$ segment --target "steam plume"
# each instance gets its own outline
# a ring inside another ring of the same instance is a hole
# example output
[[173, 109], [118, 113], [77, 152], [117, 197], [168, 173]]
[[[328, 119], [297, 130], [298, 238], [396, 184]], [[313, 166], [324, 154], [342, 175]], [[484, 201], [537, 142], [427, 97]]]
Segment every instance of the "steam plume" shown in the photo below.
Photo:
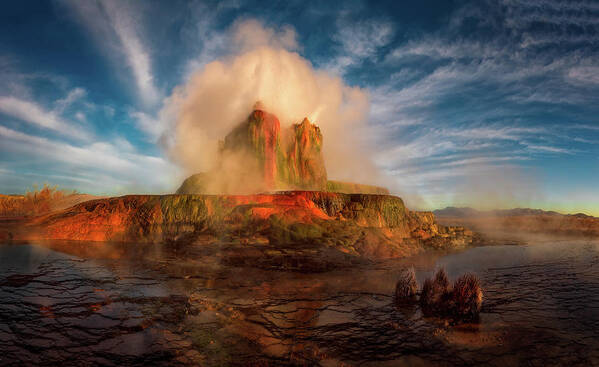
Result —
[[255, 21], [245, 21], [235, 25], [231, 31], [230, 42], [235, 51], [227, 56], [209, 63], [193, 74], [185, 84], [176, 88], [170, 97], [166, 99], [161, 115], [168, 120], [168, 130], [162, 140], [171, 158], [182, 166], [188, 174], [209, 171], [217, 160], [218, 142], [237, 125], [248, 117], [256, 101], [261, 101], [267, 111], [275, 114], [284, 126], [300, 122], [306, 116], [321, 128], [324, 138], [323, 147], [326, 167], [331, 178], [372, 183], [376, 178], [377, 173], [363, 142], [357, 137], [366, 126], [366, 118], [369, 107], [368, 95], [364, 90], [346, 85], [340, 78], [316, 69], [305, 59], [297, 53], [289, 50], [297, 48], [294, 31], [288, 27], [279, 32], [265, 27]]

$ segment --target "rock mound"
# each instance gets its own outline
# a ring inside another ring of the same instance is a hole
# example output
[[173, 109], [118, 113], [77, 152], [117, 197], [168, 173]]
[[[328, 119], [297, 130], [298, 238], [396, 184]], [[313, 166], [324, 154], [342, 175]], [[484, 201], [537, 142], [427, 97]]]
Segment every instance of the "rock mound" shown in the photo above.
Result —
[[[428, 248], [450, 248], [467, 246], [472, 240], [471, 233], [461, 228], [444, 227], [437, 224], [432, 213], [412, 212], [406, 209], [402, 200], [396, 196], [334, 193], [310, 191], [293, 191], [274, 194], [241, 195], [134, 195], [88, 201], [64, 210], [33, 219], [10, 229], [12, 238], [19, 240], [48, 240], [113, 241], [137, 243], [182, 241], [189, 244], [199, 237], [211, 236], [215, 242], [269, 243], [274, 246], [281, 247], [307, 246], [311, 248], [331, 248], [350, 255], [372, 258], [384, 258], [408, 256]], [[4, 235], [0, 225], [0, 238]]]

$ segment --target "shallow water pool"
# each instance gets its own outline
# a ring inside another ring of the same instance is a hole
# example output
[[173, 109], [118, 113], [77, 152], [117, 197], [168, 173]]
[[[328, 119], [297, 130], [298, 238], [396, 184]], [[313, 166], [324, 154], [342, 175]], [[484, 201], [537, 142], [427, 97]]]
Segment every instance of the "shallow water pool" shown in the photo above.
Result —
[[[153, 362], [168, 365], [316, 365], [331, 366], [354, 365], [586, 365], [599, 365], [599, 244], [588, 241], [558, 241], [531, 245], [479, 247], [452, 254], [428, 253], [409, 259], [361, 265], [332, 271], [309, 274], [228, 265], [218, 248], [171, 249], [157, 245], [140, 246], [107, 244], [64, 243], [0, 245], [0, 365], [146, 365]], [[480, 276], [484, 289], [483, 309], [479, 322], [453, 325], [445, 320], [423, 317], [417, 306], [398, 308], [393, 304], [392, 294], [398, 273], [407, 266], [414, 266], [420, 282], [438, 267], [445, 267], [451, 279], [467, 271]]]

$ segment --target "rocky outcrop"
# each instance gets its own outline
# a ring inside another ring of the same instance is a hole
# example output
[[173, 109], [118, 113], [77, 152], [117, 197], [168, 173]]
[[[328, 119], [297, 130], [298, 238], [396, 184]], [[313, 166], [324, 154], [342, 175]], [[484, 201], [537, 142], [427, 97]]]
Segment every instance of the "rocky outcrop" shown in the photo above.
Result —
[[221, 143], [215, 169], [209, 172], [196, 174], [187, 178], [176, 192], [182, 194], [196, 194], [249, 193], [296, 189], [325, 191], [327, 183], [327, 175], [321, 150], [322, 144], [322, 135], [319, 128], [306, 118], [301, 122], [281, 131], [280, 122], [275, 115], [260, 109], [255, 109], [246, 120], [229, 133]]
[[[281, 175], [281, 166], [283, 155], [281, 146], [280, 127], [280, 123], [277, 117], [267, 112], [260, 110], [254, 110], [245, 122], [241, 124], [226, 136], [220, 150], [221, 161], [242, 159], [248, 166], [256, 169], [258, 179], [263, 181], [260, 185], [265, 189], [275, 189], [278, 185], [279, 178]], [[214, 174], [221, 174], [217, 172]]]
[[71, 208], [22, 223], [10, 234], [12, 238], [25, 240], [42, 239], [94, 241], [153, 242], [183, 241], [188, 244], [200, 236], [211, 236], [216, 241], [255, 243], [267, 241], [273, 245], [285, 247], [298, 245], [321, 248], [334, 248], [345, 253], [361, 256], [377, 258], [397, 257], [411, 255], [428, 247], [445, 248], [461, 247], [471, 243], [471, 233], [461, 228], [444, 227], [437, 224], [432, 213], [412, 212], [406, 209], [402, 200], [398, 197], [383, 195], [347, 194], [305, 191], [295, 191], [276, 194], [252, 195], [136, 195], [95, 200], [79, 204]]
[[274, 115], [262, 110], [254, 110], [245, 122], [240, 125], [226, 136], [220, 152], [221, 159], [226, 160], [230, 157], [242, 157], [250, 161], [248, 165], [257, 168], [263, 182], [261, 183], [265, 191], [288, 189], [323, 190], [326, 188], [327, 175], [321, 150], [322, 144], [322, 135], [319, 128], [312, 124], [306, 117], [300, 124], [295, 124], [282, 134], [279, 119]]
[[282, 178], [289, 186], [307, 190], [318, 190], [325, 191], [327, 183], [327, 174], [321, 149], [323, 137], [318, 126], [312, 124], [306, 117], [300, 124], [292, 125], [293, 134], [287, 150], [286, 161], [287, 172]]
[[285, 190], [306, 190], [355, 193], [388, 194], [388, 190], [380, 187], [335, 181], [328, 181], [322, 150], [323, 138], [320, 128], [305, 118], [299, 123], [283, 129], [276, 116], [259, 108], [257, 103], [257, 108], [238, 126], [226, 136], [220, 147], [215, 169], [209, 172], [195, 174], [187, 178], [176, 192], [180, 194], [230, 194], [267, 192]]

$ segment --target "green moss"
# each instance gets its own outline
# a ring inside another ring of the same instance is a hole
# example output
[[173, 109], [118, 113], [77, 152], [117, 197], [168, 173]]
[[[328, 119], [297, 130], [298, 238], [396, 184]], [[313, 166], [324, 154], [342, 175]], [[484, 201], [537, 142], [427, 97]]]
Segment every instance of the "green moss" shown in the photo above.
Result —
[[282, 244], [282, 245], [311, 243], [322, 239], [324, 231], [320, 225], [312, 223], [313, 224], [301, 223], [288, 223], [274, 216], [272, 216], [269, 221], [269, 230], [268, 237], [271, 244]]
[[364, 209], [362, 212], [366, 219], [373, 220], [377, 220], [379, 213], [383, 218], [387, 226], [392, 227], [399, 227], [406, 219], [406, 208], [401, 198], [393, 196], [382, 195], [351, 194], [352, 200], [361, 203]]
[[387, 188], [377, 186], [361, 184], [346, 182], [331, 180], [326, 182], [326, 191], [333, 192], [353, 194], [355, 193], [368, 194], [389, 195], [389, 192]]
[[184, 236], [190, 234], [201, 232], [211, 233], [217, 235], [221, 235], [225, 233], [226, 225], [223, 219], [231, 210], [224, 205], [224, 198], [217, 196], [176, 195], [160, 196], [158, 202], [152, 203], [148, 203], [145, 205], [159, 205], [162, 218], [161, 229], [154, 228], [154, 231], [160, 231], [167, 239]]
[[248, 122], [246, 133], [251, 145], [251, 147], [255, 154], [258, 159], [262, 162], [264, 157], [264, 153], [261, 141], [261, 139], [263, 143], [263, 136], [261, 136], [259, 128], [261, 124], [261, 118], [256, 118], [254, 114], [252, 114]]
[[297, 241], [306, 241], [322, 237], [323, 231], [321, 227], [315, 224], [295, 223], [288, 227], [293, 239]]
[[279, 136], [276, 141], [275, 151], [277, 163], [277, 176], [278, 180], [277, 187], [280, 188], [285, 188], [290, 180], [290, 175], [289, 164], [288, 159], [285, 153], [281, 148]]
[[188, 195], [170, 195], [161, 197], [161, 207], [163, 222], [172, 223], [178, 222], [195, 223], [200, 223], [204, 221], [208, 218], [208, 210], [206, 204], [206, 198], [202, 196]]

